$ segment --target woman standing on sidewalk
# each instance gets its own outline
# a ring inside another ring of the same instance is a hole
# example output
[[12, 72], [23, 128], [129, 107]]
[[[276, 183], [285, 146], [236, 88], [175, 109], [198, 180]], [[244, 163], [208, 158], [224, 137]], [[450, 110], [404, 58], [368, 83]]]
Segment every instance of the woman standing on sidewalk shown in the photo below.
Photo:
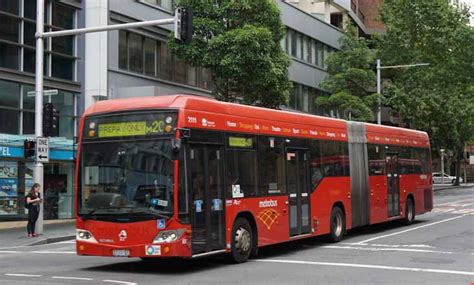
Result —
[[28, 223], [27, 225], [28, 237], [36, 237], [37, 235], [35, 232], [35, 224], [39, 216], [40, 208], [40, 203], [42, 202], [42, 198], [40, 196], [40, 185], [36, 182], [32, 187], [28, 193], [26, 197], [26, 206], [28, 210]]

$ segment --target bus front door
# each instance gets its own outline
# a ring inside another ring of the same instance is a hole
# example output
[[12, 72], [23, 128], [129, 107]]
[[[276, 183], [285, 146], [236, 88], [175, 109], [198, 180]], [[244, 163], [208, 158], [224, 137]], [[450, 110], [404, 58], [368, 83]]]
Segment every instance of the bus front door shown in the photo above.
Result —
[[222, 151], [220, 146], [191, 145], [189, 153], [190, 169], [190, 183], [192, 207], [192, 255], [201, 253], [224, 249], [225, 245], [224, 194], [222, 156]]
[[388, 217], [400, 216], [399, 200], [400, 202], [399, 183], [399, 173], [398, 158], [398, 154], [392, 153], [387, 153], [385, 161], [386, 161], [387, 188], [387, 201]]
[[311, 232], [310, 221], [310, 197], [309, 193], [310, 189], [308, 179], [307, 154], [305, 150], [297, 149], [287, 149], [286, 155], [287, 165], [286, 169], [287, 187], [289, 198], [289, 214], [290, 236], [295, 236]]

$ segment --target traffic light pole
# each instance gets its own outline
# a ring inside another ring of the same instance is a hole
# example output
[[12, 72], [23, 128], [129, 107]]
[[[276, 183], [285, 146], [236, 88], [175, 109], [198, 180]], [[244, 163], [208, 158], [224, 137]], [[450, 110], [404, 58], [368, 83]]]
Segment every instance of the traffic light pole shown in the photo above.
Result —
[[[36, 23], [37, 27], [35, 36], [36, 38], [36, 63], [35, 86], [35, 135], [36, 139], [43, 136], [43, 109], [43, 56], [44, 38], [50, 38], [54, 37], [76, 35], [90, 33], [133, 28], [137, 28], [149, 26], [176, 24], [178, 19], [181, 19], [181, 13], [175, 13], [175, 17], [167, 19], [144, 21], [138, 22], [94, 27], [48, 32], [44, 32], [44, 0], [37, 0], [37, 8]], [[34, 182], [41, 184], [41, 197], [44, 197], [44, 184], [44, 172], [43, 163], [35, 159], [34, 176]], [[40, 215], [36, 224], [37, 234], [43, 234], [43, 204], [41, 204]], [[183, 21], [183, 24], [192, 25], [192, 13], [186, 20], [191, 21], [191, 23], [187, 23]], [[178, 29], [175, 29], [175, 37], [181, 39], [177, 34]], [[192, 32], [192, 29], [187, 28], [186, 32]]]
[[[44, 37], [36, 36], [36, 62], [35, 85], [35, 135], [36, 139], [43, 136], [42, 128], [43, 102], [43, 61]], [[41, 198], [44, 198], [44, 168], [43, 163], [39, 161], [35, 158], [34, 171], [34, 182], [40, 184], [40, 190]], [[36, 35], [44, 34], [44, 0], [37, 0], [36, 29]], [[37, 234], [42, 234], [43, 230], [44, 204], [40, 202], [40, 214], [37, 220], [35, 229]]]

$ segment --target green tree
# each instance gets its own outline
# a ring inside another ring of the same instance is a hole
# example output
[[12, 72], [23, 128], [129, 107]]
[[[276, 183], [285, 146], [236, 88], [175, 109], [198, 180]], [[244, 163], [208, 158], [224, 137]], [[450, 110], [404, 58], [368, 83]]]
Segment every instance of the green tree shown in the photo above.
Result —
[[238, 101], [248, 104], [257, 105], [274, 108], [287, 103], [291, 86], [288, 75], [289, 58], [280, 46], [280, 42], [283, 38], [285, 31], [281, 21], [279, 8], [274, 0], [180, 0], [176, 5], [193, 8], [194, 18], [194, 37], [190, 44], [184, 44], [176, 41], [170, 37], [169, 44], [172, 51], [193, 66], [198, 66], [210, 69], [215, 87], [213, 91], [215, 97], [220, 100], [233, 102]]
[[[456, 159], [462, 151], [465, 143], [474, 137], [474, 31], [472, 27], [467, 26], [467, 11], [451, 5], [445, 0], [420, 0], [416, 1], [402, 0], [386, 0], [381, 14], [388, 30], [381, 40], [379, 50], [384, 65], [397, 64], [420, 63], [425, 62], [431, 64], [427, 67], [419, 67], [401, 70], [392, 70], [386, 73], [392, 79], [392, 85], [386, 89], [387, 104], [400, 114], [405, 124], [413, 128], [427, 131], [430, 136], [433, 148], [439, 150], [443, 148], [452, 151]], [[456, 173], [460, 174], [460, 163], [458, 163]]]
[[331, 54], [326, 60], [328, 76], [320, 86], [325, 89], [331, 92], [331, 96], [318, 97], [315, 103], [324, 108], [337, 110], [340, 116], [350, 120], [369, 121], [373, 121], [373, 112], [377, 99], [377, 95], [368, 93], [369, 89], [374, 86], [376, 78], [373, 69], [375, 60], [373, 52], [369, 48], [367, 42], [364, 38], [358, 37], [355, 27], [348, 24], [345, 28], [345, 34], [338, 40], [341, 44], [340, 51]]

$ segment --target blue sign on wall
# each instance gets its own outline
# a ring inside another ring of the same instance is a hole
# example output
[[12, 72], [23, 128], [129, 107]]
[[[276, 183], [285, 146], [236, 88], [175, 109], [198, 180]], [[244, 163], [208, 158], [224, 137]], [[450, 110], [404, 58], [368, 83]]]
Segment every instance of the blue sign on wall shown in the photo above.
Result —
[[14, 147], [4, 146], [0, 146], [0, 157], [1, 157], [22, 158], [24, 155], [23, 148], [21, 147]]
[[[0, 146], [0, 158], [2, 157], [15, 158], [23, 158], [24, 156], [24, 152], [22, 147], [4, 146]], [[74, 152], [70, 150], [62, 150], [50, 149], [50, 151], [49, 155], [51, 160], [68, 160], [66, 161], [74, 160]]]

